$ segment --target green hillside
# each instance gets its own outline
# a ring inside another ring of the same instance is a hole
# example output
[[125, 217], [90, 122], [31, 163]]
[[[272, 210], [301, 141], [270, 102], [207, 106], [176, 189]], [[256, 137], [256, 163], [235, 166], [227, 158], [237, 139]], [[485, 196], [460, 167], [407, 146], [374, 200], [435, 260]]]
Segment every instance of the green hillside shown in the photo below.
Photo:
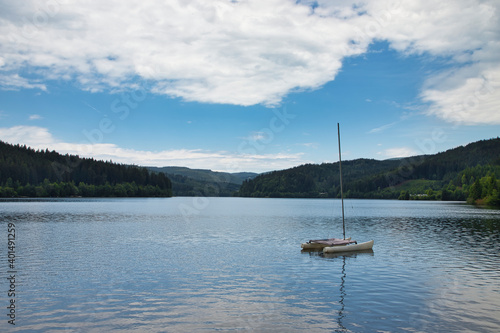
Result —
[[152, 171], [165, 173], [172, 182], [172, 190], [174, 196], [233, 196], [239, 189], [244, 180], [252, 179], [259, 174], [247, 172], [233, 173], [218, 172], [202, 169], [192, 169], [185, 167], [147, 167]]
[[[496, 179], [500, 178], [500, 138], [489, 140], [483, 140], [433, 155], [424, 155], [401, 159], [380, 161], [368, 159], [360, 159], [342, 162], [344, 186], [344, 195], [349, 198], [422, 199], [465, 200], [469, 197], [470, 187], [476, 182], [487, 176], [490, 183], [490, 192], [496, 188]], [[339, 163], [326, 163], [319, 165], [308, 164], [285, 170], [260, 175], [253, 179], [244, 181], [237, 195], [248, 197], [292, 197], [299, 198], [340, 197]], [[481, 197], [488, 196], [486, 191]]]
[[[0, 197], [58, 197], [81, 196], [87, 197], [166, 196], [228, 196], [309, 198], [340, 197], [339, 163], [308, 164], [285, 170], [258, 175], [254, 173], [228, 173], [180, 167], [148, 168], [112, 163], [70, 155], [62, 155], [54, 151], [35, 150], [24, 146], [7, 144], [0, 141]], [[350, 198], [373, 198], [427, 200], [463, 200], [500, 206], [500, 138], [472, 143], [433, 155], [424, 155], [407, 158], [381, 161], [370, 159], [357, 159], [343, 162], [344, 196]]]
[[149, 172], [145, 167], [129, 166], [108, 162], [94, 160], [73, 155], [62, 155], [54, 151], [35, 150], [24, 146], [8, 144], [0, 141], [0, 197], [68, 197], [72, 196], [93, 197], [116, 197], [159, 196], [163, 197], [172, 195], [172, 188], [171, 181], [162, 173]]

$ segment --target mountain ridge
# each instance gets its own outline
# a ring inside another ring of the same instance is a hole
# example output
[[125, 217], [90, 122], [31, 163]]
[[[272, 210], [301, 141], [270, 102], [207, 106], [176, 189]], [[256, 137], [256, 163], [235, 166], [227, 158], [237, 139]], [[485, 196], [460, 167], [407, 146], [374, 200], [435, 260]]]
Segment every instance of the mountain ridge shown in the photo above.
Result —
[[[499, 171], [486, 169], [480, 171], [477, 166], [500, 165], [500, 137], [487, 140], [481, 140], [431, 155], [418, 155], [401, 159], [379, 160], [362, 158], [353, 160], [342, 161], [344, 193], [345, 197], [360, 198], [372, 198], [395, 199], [401, 195], [401, 186], [406, 185], [404, 189], [412, 191], [416, 194], [424, 194], [421, 187], [425, 186], [425, 192], [429, 190], [438, 191], [448, 190], [447, 186], [452, 182], [452, 189], [455, 195], [451, 197], [460, 200], [466, 200], [468, 193], [468, 188], [475, 179], [485, 176], [489, 172], [497, 173]], [[237, 195], [245, 197], [290, 197], [305, 198], [328, 197], [340, 197], [340, 186], [338, 161], [334, 163], [307, 164], [284, 170], [262, 174], [243, 183]], [[466, 174], [466, 180], [465, 184], [462, 178]], [[419, 181], [413, 186], [407, 184]]]
[[256, 177], [259, 174], [251, 172], [240, 172], [234, 173], [215, 171], [208, 169], [192, 169], [187, 167], [171, 166], [165, 167], [145, 167], [151, 171], [164, 173], [172, 181], [173, 196], [233, 196], [239, 189], [243, 181]]
[[[160, 167], [142, 167], [95, 160], [91, 158], [81, 158], [77, 155], [63, 155], [49, 149], [36, 151], [26, 146], [8, 144], [0, 141], [0, 196], [7, 196], [39, 194], [34, 187], [41, 185], [48, 196], [91, 194], [111, 196], [145, 195], [149, 193], [160, 195], [154, 188], [157, 184], [163, 191], [161, 195], [190, 196], [305, 197], [339, 197], [340, 193], [338, 163], [305, 164], [287, 169], [258, 174], [251, 172], [239, 172], [233, 173], [174, 166]], [[469, 189], [476, 179], [490, 175], [500, 178], [500, 137], [474, 142], [431, 155], [418, 155], [406, 158], [379, 160], [364, 158], [343, 161], [344, 192], [346, 197], [367, 198], [398, 198], [404, 190], [410, 195], [424, 194], [430, 191], [438, 191], [437, 196], [460, 200], [466, 200]], [[89, 185], [103, 186], [100, 188], [78, 187], [79, 182]], [[149, 190], [139, 189], [136, 185], [145, 186], [153, 185]], [[113, 186], [123, 184], [111, 190], [107, 187], [107, 183]], [[14, 187], [19, 188], [24, 192], [15, 194]]]

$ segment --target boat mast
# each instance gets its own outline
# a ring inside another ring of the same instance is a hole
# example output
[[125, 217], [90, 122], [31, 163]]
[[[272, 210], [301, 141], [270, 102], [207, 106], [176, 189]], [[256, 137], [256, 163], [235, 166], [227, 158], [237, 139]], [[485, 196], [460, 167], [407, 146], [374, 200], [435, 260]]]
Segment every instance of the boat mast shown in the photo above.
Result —
[[342, 171], [341, 164], [341, 153], [340, 136], [340, 132], [339, 123], [337, 123], [338, 135], [339, 156], [339, 164], [340, 184], [341, 196], [342, 208], [342, 212], [343, 232], [343, 239], [346, 239], [345, 234], [345, 228], [344, 213], [344, 209], [343, 190]]

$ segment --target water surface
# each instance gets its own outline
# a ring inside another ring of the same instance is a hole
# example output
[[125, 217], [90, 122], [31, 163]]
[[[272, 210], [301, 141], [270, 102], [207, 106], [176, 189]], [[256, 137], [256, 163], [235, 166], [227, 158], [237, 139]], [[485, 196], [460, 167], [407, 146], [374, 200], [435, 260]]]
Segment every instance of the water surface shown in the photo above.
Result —
[[[0, 201], [1, 236], [0, 241], [0, 266], [3, 314], [0, 329], [22, 332], [93, 332], [116, 331], [184, 332], [227, 331], [400, 332], [500, 332], [500, 211], [477, 208], [460, 203], [365, 200], [346, 200], [346, 233], [359, 241], [375, 240], [374, 251], [343, 256], [322, 256], [317, 253], [300, 252], [300, 243], [309, 239], [341, 236], [342, 230], [339, 200], [220, 198], [163, 198], [159, 199], [77, 199]], [[16, 225], [16, 326], [8, 325], [8, 296], [7, 226], [9, 222]]]

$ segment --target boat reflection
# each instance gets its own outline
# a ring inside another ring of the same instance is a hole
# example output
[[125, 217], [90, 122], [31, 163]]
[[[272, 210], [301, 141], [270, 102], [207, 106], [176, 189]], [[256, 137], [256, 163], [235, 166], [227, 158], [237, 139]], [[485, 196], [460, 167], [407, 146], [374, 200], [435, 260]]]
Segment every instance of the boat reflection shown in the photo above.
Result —
[[347, 294], [345, 287], [346, 277], [347, 277], [346, 268], [346, 258], [355, 258], [359, 256], [374, 256], [374, 251], [371, 249], [367, 250], [351, 252], [326, 253], [315, 251], [302, 251], [302, 253], [309, 253], [310, 256], [318, 256], [331, 259], [341, 258], [342, 260], [341, 281], [339, 291], [340, 298], [339, 303], [340, 306], [338, 312], [336, 321], [338, 326], [335, 330], [335, 332], [349, 332], [349, 330], [343, 325], [343, 321], [346, 316], [345, 311], [345, 298]]
[[369, 255], [374, 256], [374, 251], [371, 249], [367, 250], [366, 250], [351, 252], [346, 252], [328, 253], [319, 252], [318, 255], [325, 258], [336, 258], [343, 257], [344, 259], [344, 265], [345, 263], [345, 258], [355, 258], [359, 255]]
[[373, 249], [357, 251], [335, 252], [337, 253], [325, 253], [316, 249], [310, 250], [304, 250], [304, 249], [300, 252], [304, 254], [309, 254], [309, 256], [329, 258], [331, 259], [343, 257], [346, 258], [355, 258], [359, 255], [369, 255], [374, 256], [374, 252]]

